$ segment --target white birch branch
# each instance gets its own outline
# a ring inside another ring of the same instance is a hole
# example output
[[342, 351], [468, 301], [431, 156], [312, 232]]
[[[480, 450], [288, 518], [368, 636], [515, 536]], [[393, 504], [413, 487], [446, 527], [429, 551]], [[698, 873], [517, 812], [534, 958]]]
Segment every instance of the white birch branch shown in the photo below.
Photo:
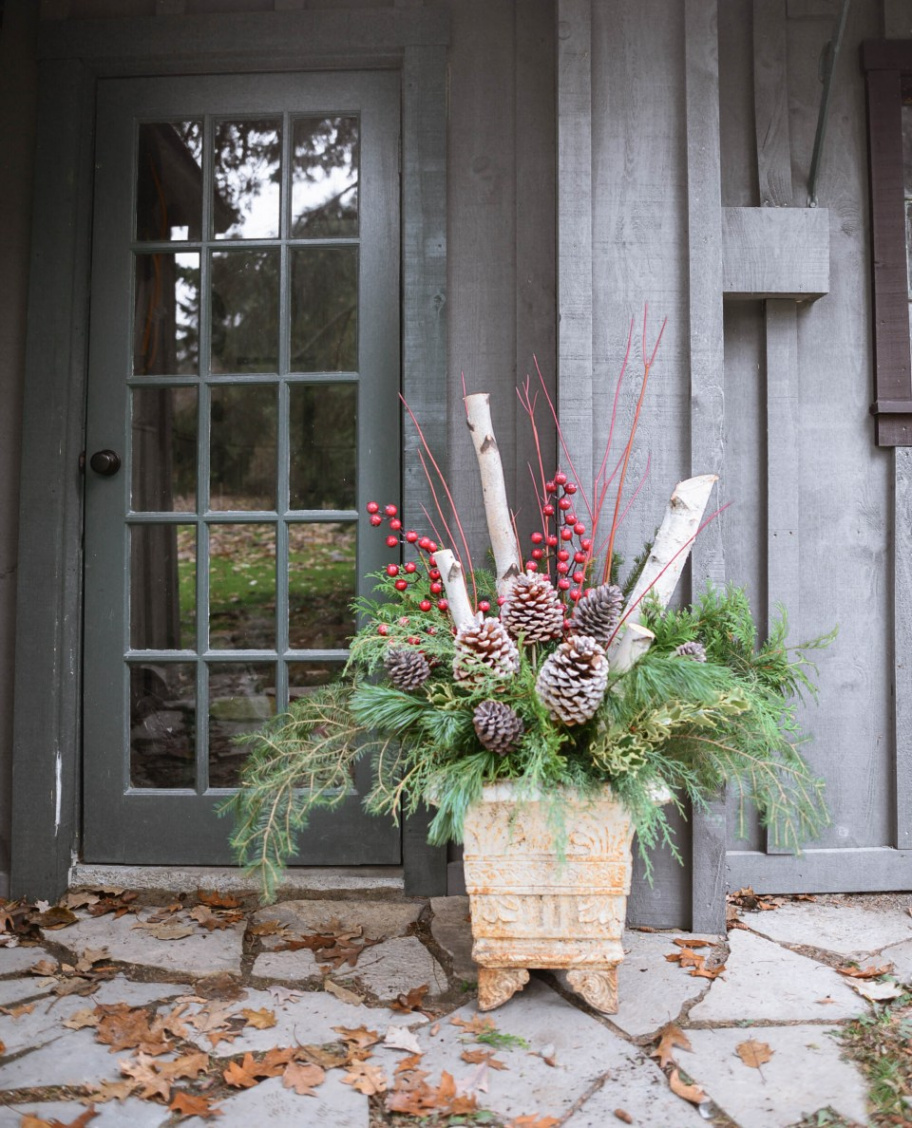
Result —
[[630, 647], [634, 656], [631, 665], [648, 649], [649, 643], [639, 649], [634, 638], [626, 642], [634, 626], [638, 627], [643, 614], [643, 597], [648, 592], [656, 597], [663, 608], [667, 605], [677, 585], [705, 511], [714, 484], [718, 479], [717, 475], [706, 474], [679, 482], [673, 492], [650, 553], [627, 604], [627, 608], [633, 608], [608, 650], [608, 656], [612, 669], [618, 670], [622, 654], [626, 658]]
[[612, 674], [624, 673], [628, 670], [646, 653], [655, 637], [652, 631], [638, 623], [628, 621], [609, 649], [609, 666]]
[[490, 410], [490, 397], [488, 393], [477, 393], [465, 397], [467, 420], [478, 462], [488, 530], [495, 561], [497, 595], [507, 596], [514, 580], [521, 572], [519, 551], [507, 499], [502, 463], [493, 429]]
[[434, 554], [449, 605], [449, 611], [457, 630], [472, 625], [476, 617], [468, 594], [462, 565], [456, 559], [452, 551], [448, 549], [438, 549]]

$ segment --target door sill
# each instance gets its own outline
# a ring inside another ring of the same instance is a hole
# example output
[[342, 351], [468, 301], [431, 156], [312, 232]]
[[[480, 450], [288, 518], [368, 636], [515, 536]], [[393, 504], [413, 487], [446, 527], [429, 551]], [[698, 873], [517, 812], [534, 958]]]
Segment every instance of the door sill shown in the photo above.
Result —
[[[95, 864], [83, 862], [72, 865], [69, 876], [69, 888], [111, 886], [134, 890], [160, 891], [177, 894], [202, 890], [245, 895], [259, 895], [260, 887], [256, 878], [248, 875], [240, 868], [224, 866], [162, 866]], [[390, 899], [404, 897], [403, 867], [399, 866], [363, 866], [359, 867], [292, 867], [286, 870], [278, 891], [278, 898], [284, 900], [297, 898], [362, 899]]]

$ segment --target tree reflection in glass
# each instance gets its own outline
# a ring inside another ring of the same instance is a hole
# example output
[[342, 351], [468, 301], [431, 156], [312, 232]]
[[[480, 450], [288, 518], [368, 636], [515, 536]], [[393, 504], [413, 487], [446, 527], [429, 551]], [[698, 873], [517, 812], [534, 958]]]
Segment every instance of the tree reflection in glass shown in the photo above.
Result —
[[213, 209], [213, 225], [215, 238], [238, 239], [278, 238], [279, 222], [281, 148], [281, 121], [277, 119], [261, 119], [250, 121], [221, 121], [216, 124], [214, 135], [214, 188], [218, 206]]
[[292, 196], [291, 233], [293, 238], [357, 237], [359, 217], [359, 121], [357, 117], [308, 117], [295, 119], [293, 131], [294, 155], [292, 173]]

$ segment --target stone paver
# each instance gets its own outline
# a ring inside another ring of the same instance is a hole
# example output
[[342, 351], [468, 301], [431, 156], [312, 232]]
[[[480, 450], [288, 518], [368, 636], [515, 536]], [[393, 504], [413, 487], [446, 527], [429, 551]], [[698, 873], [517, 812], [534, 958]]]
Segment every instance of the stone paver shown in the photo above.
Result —
[[852, 905], [837, 905], [821, 903], [795, 903], [783, 905], [775, 911], [742, 914], [743, 922], [753, 931], [782, 943], [812, 946], [848, 957], [875, 952], [889, 945], [912, 939], [912, 917], [898, 912], [875, 911]]
[[206, 931], [180, 914], [176, 914], [173, 923], [187, 924], [195, 929], [193, 934], [179, 940], [161, 940], [152, 935], [148, 929], [134, 926], [146, 920], [150, 913], [144, 913], [140, 916], [129, 914], [116, 919], [109, 917], [85, 917], [72, 927], [52, 933], [54, 942], [79, 955], [87, 949], [106, 948], [112, 960], [142, 965], [180, 975], [193, 977], [226, 972], [240, 974], [245, 923], [241, 922], [223, 930]]
[[[395, 1014], [385, 1009], [350, 1005], [323, 991], [307, 992], [281, 1003], [268, 991], [248, 990], [244, 999], [233, 1002], [231, 1012], [240, 1015], [245, 1008], [254, 1011], [265, 1009], [274, 1013], [276, 1025], [262, 1030], [248, 1024], [234, 1041], [222, 1040], [213, 1048], [207, 1035], [196, 1032], [190, 1025], [189, 1040], [217, 1057], [229, 1057], [240, 1053], [264, 1051], [273, 1047], [287, 1047], [299, 1044], [317, 1044], [340, 1041], [340, 1036], [335, 1027], [355, 1028], [363, 1024], [381, 1034], [391, 1025], [419, 1026], [428, 1024], [427, 1017], [419, 1013]], [[183, 1017], [185, 1021], [201, 1011], [202, 1004], [195, 1003], [189, 1006]]]
[[[709, 980], [691, 976], [677, 964], [668, 962], [665, 955], [681, 950], [673, 945], [672, 940], [688, 933], [674, 932], [649, 934], [631, 930], [624, 933], [623, 942], [625, 957], [618, 970], [619, 1006], [617, 1013], [607, 1016], [610, 1021], [633, 1037], [653, 1033], [678, 1016], [684, 1004], [707, 990]], [[719, 937], [708, 935], [697, 937], [717, 944]], [[565, 986], [570, 989], [564, 973], [561, 978]]]
[[356, 967], [352, 969], [344, 967], [334, 974], [336, 978], [352, 978], [369, 990], [381, 1000], [392, 1001], [401, 993], [407, 993], [414, 988], [427, 985], [429, 989], [426, 996], [428, 1000], [445, 993], [448, 988], [447, 977], [442, 967], [416, 937], [393, 938], [360, 954]]
[[623, 1122], [615, 1115], [619, 1110], [629, 1115], [635, 1125], [674, 1128], [705, 1128], [706, 1122], [694, 1106], [676, 1096], [669, 1090], [666, 1079], [656, 1067], [645, 1069], [635, 1061], [611, 1069], [602, 1086], [563, 1124], [562, 1128], [605, 1128]]
[[368, 1128], [369, 1118], [368, 1098], [343, 1083], [339, 1071], [331, 1071], [313, 1096], [299, 1096], [293, 1090], [284, 1088], [280, 1078], [265, 1080], [254, 1088], [231, 1097], [218, 1105], [222, 1114], [214, 1120], [204, 1120], [194, 1117], [181, 1121], [182, 1128], [210, 1128], [214, 1123], [220, 1128], [249, 1128], [263, 1124], [284, 1128]]
[[[133, 1128], [157, 1128], [170, 1122], [172, 1114], [163, 1105], [130, 1098], [123, 1102], [95, 1105], [95, 1115], [91, 1120], [92, 1128], [121, 1128], [128, 1124]], [[86, 1106], [75, 1102], [46, 1102], [23, 1102], [8, 1106], [0, 1105], [0, 1128], [20, 1128], [23, 1116], [29, 1114], [43, 1121], [58, 1121], [65, 1126], [86, 1112]]]
[[906, 984], [912, 984], [912, 940], [885, 949], [881, 952], [882, 962], [889, 961], [893, 963], [893, 975], [897, 981]]
[[48, 954], [43, 948], [36, 946], [18, 946], [12, 947], [0, 947], [0, 976], [7, 976], [13, 974], [20, 974], [26, 971], [32, 966], [43, 959], [48, 958]]
[[[58, 1085], [82, 1085], [92, 1081], [121, 1079], [117, 1063], [129, 1053], [111, 1054], [108, 1046], [96, 1043], [92, 1029], [69, 1031], [60, 1025], [65, 1014], [54, 1015], [54, 1037], [38, 1048], [14, 1060], [0, 1065], [0, 1089], [14, 1089]], [[80, 1005], [85, 1006], [85, 1000], [80, 1000]]]
[[293, 951], [274, 952], [270, 951], [263, 952], [255, 959], [252, 971], [253, 976], [260, 978], [273, 979], [292, 984], [305, 984], [311, 981], [320, 981], [323, 977], [313, 952], [307, 948]]
[[[592, 1090], [605, 1075], [618, 1078], [618, 1098], [644, 1108], [655, 1081], [664, 1087], [664, 1078], [644, 1054], [592, 1017], [582, 1012], [536, 977], [506, 1005], [488, 1014], [499, 1032], [524, 1038], [529, 1046], [494, 1050], [495, 1056], [507, 1066], [506, 1070], [487, 1070], [488, 1092], [478, 1092], [479, 1105], [509, 1119], [534, 1114], [539, 1117], [565, 1117], [574, 1103]], [[463, 1008], [441, 1022], [435, 1037], [427, 1027], [415, 1031], [424, 1052], [420, 1069], [431, 1072], [428, 1082], [438, 1083], [443, 1069], [452, 1074], [458, 1083], [471, 1078], [478, 1068], [461, 1060], [460, 1054], [467, 1049], [489, 1049], [450, 1021], [453, 1016], [470, 1022], [478, 1013], [474, 1004]], [[392, 1073], [397, 1059], [394, 1051], [380, 1049], [376, 1055]], [[540, 1055], [543, 1050], [556, 1062], [550, 1067]]]
[[[273, 921], [295, 934], [305, 935], [319, 932], [331, 927], [346, 932], [361, 929], [363, 937], [376, 940], [403, 936], [420, 915], [423, 905], [419, 903], [368, 901], [347, 901], [308, 899], [281, 902], [264, 908], [254, 915], [254, 924], [262, 924]], [[280, 937], [265, 935], [261, 938], [263, 949], [270, 949], [285, 941]]]
[[431, 929], [433, 937], [437, 944], [447, 952], [450, 957], [454, 976], [459, 980], [466, 982], [477, 981], [478, 969], [471, 956], [472, 944], [472, 934], [469, 913], [469, 898], [465, 896], [432, 898], [430, 903], [432, 912]]
[[[824, 1107], [831, 1106], [844, 1117], [862, 1124], [866, 1123], [866, 1089], [860, 1073], [852, 1063], [840, 1059], [840, 1047], [832, 1035], [833, 1027], [822, 1025], [798, 1025], [785, 1027], [764, 1027], [687, 1031], [694, 1053], [679, 1051], [677, 1059], [681, 1066], [741, 1128], [783, 1128]], [[768, 1044], [773, 1052], [771, 1060], [758, 1069], [744, 1065], [736, 1053], [736, 1046], [749, 1039]]]
[[[728, 939], [731, 949], [724, 975], [714, 980], [705, 997], [690, 1010], [689, 1017], [692, 1022], [738, 1021], [743, 1020], [780, 1022], [805, 1021], [819, 1016], [821, 1021], [834, 1021], [867, 1012], [867, 1005], [833, 969], [744, 930], [733, 930]], [[825, 1004], [819, 1001], [826, 998], [833, 1001]]]
[[19, 977], [14, 979], [0, 980], [0, 1006], [7, 1006], [14, 1005], [25, 999], [33, 997], [42, 997], [50, 993], [51, 987], [48, 983], [43, 984], [34, 977]]

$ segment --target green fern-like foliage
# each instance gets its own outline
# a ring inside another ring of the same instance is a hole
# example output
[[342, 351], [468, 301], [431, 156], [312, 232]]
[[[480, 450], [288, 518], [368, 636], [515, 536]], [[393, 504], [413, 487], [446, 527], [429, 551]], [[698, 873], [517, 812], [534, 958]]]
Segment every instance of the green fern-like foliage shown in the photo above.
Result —
[[[314, 810], [337, 807], [351, 795], [354, 764], [370, 757], [372, 785], [363, 801], [368, 812], [396, 819], [426, 802], [437, 809], [428, 833], [431, 843], [461, 840], [464, 815], [488, 781], [516, 780], [520, 792], [554, 797], [554, 823], [561, 822], [559, 795], [566, 786], [585, 793], [609, 785], [630, 810], [648, 872], [650, 850], [663, 843], [674, 849], [669, 820], [659, 796], [669, 791], [677, 808], [704, 806], [726, 786], [738, 795], [742, 821], [746, 805], [757, 807], [776, 844], [797, 850], [828, 822], [821, 786], [798, 750], [801, 740], [795, 709], [799, 695], [815, 693], [808, 652], [831, 641], [831, 635], [793, 649], [786, 648], [787, 623], [781, 613], [767, 639], [761, 641], [744, 592], [736, 588], [708, 589], [692, 607], [664, 612], [646, 600], [643, 623], [656, 635], [651, 650], [628, 671], [613, 677], [597, 712], [588, 723], [568, 728], [551, 716], [535, 692], [537, 673], [558, 642], [520, 649], [520, 670], [511, 678], [490, 674], [465, 683], [453, 680], [454, 639], [435, 604], [427, 611], [427, 584], [416, 583], [403, 599], [383, 575], [379, 578], [377, 601], [361, 600], [355, 605], [361, 624], [342, 683], [314, 690], [256, 733], [243, 737], [250, 749], [238, 793], [223, 806], [236, 820], [232, 842], [240, 862], [260, 873], [266, 897], [273, 896], [282, 868], [294, 852], [296, 839]], [[510, 753], [501, 757], [480, 744], [472, 721], [475, 706], [492, 698], [510, 707], [523, 721], [524, 733]], [[385, 680], [383, 662], [389, 646], [419, 645], [431, 666], [431, 676], [418, 689], [406, 692]], [[698, 640], [706, 649], [705, 663], [677, 655], [677, 647]]]

